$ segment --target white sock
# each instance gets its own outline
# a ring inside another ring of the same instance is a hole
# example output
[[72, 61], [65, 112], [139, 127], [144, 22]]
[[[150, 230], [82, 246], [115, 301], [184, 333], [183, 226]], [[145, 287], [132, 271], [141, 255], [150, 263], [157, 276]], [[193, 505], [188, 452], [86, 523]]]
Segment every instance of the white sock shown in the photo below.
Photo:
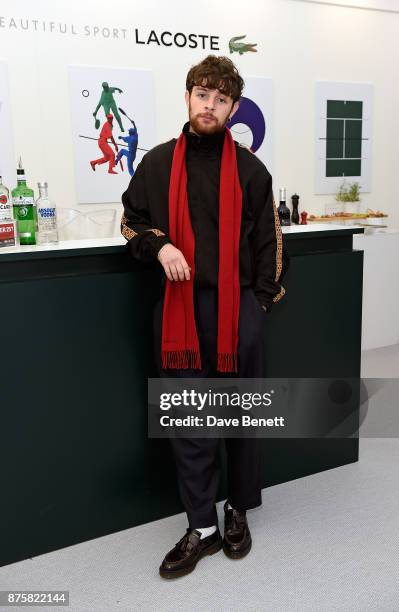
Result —
[[209, 536], [215, 532], [217, 528], [216, 525], [213, 526], [205, 528], [196, 528], [196, 532], [197, 531], [201, 533], [201, 538], [199, 539], [202, 539]]

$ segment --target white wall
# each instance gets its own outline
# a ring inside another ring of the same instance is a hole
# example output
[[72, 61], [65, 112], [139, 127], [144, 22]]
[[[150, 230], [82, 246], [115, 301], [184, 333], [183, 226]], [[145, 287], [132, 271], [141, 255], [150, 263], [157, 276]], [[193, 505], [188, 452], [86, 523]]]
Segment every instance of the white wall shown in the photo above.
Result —
[[[333, 196], [314, 196], [314, 82], [320, 80], [370, 82], [374, 84], [374, 131], [372, 193], [363, 195], [363, 206], [381, 209], [390, 214], [390, 226], [399, 226], [396, 177], [399, 158], [399, 90], [398, 67], [399, 53], [399, 14], [289, 0], [263, 0], [193, 3], [178, 0], [137, 2], [132, 0], [121, 0], [113, 5], [92, 0], [78, 3], [64, 0], [2, 2], [0, 13], [0, 59], [8, 63], [16, 157], [21, 153], [31, 186], [39, 180], [47, 180], [52, 194], [59, 206], [80, 207], [76, 204], [67, 65], [78, 64], [145, 68], [154, 70], [156, 93], [157, 128], [160, 143], [177, 135], [186, 119], [184, 99], [185, 77], [190, 66], [203, 58], [210, 50], [169, 48], [134, 44], [132, 38], [115, 40], [82, 35], [84, 25], [133, 29], [138, 28], [144, 34], [151, 30], [220, 35], [220, 54], [229, 55], [227, 43], [232, 36], [246, 34], [248, 42], [258, 42], [258, 52], [232, 56], [243, 75], [267, 76], [274, 79], [274, 190], [277, 198], [279, 186], [287, 186], [287, 195], [299, 192], [301, 209], [315, 214], [324, 212], [324, 203], [333, 201]], [[11, 17], [74, 24], [77, 35], [7, 28]], [[106, 205], [82, 205], [84, 211]], [[116, 210], [121, 211], [121, 203], [115, 203]]]

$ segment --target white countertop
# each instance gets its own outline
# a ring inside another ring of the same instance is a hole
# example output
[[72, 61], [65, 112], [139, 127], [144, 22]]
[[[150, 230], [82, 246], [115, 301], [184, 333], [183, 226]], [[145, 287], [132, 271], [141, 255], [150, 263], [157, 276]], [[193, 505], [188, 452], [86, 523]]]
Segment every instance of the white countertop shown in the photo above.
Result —
[[0, 248], [0, 254], [13, 253], [34, 252], [55, 251], [60, 250], [79, 249], [112, 246], [122, 246], [127, 243], [123, 236], [118, 237], [99, 238], [80, 240], [73, 240], [59, 241], [58, 243], [49, 245], [29, 245]]
[[328, 222], [320, 223], [312, 223], [312, 222], [305, 225], [299, 225], [293, 224], [290, 226], [282, 226], [282, 231], [284, 234], [297, 233], [303, 233], [319, 231], [321, 232], [325, 231], [338, 230], [350, 229], [357, 228], [363, 228], [363, 226], [354, 224], [343, 223], [341, 224]]
[[[121, 236], [107, 238], [97, 238], [81, 240], [74, 240], [60, 241], [59, 243], [51, 245], [37, 245], [0, 248], [0, 254], [31, 252], [39, 252], [89, 248], [113, 246], [123, 246], [127, 241]], [[306, 225], [299, 225], [283, 226], [282, 229], [283, 234], [292, 234], [329, 231], [358, 228], [363, 228], [366, 232], [368, 229], [363, 226], [359, 225], [324, 223], [310, 223]], [[399, 229], [379, 228], [372, 228], [379, 233], [398, 233]]]

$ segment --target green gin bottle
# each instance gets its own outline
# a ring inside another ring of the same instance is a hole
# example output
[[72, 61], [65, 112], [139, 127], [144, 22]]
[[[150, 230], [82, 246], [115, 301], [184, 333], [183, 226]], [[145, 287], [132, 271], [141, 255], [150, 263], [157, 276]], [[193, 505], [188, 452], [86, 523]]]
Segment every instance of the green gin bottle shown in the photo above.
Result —
[[20, 157], [17, 172], [17, 186], [12, 190], [13, 212], [14, 218], [17, 223], [17, 229], [19, 236], [21, 245], [32, 245], [36, 244], [36, 227], [37, 223], [34, 196], [34, 191], [26, 185], [26, 181], [25, 172], [22, 166], [22, 162]]

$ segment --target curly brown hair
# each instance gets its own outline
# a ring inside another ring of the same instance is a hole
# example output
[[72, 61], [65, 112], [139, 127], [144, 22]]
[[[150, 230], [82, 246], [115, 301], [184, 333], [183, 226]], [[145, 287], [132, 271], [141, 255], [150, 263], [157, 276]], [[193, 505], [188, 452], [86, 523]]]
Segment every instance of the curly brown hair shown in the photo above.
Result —
[[208, 55], [205, 59], [190, 68], [186, 78], [186, 88], [190, 95], [194, 86], [203, 86], [212, 89], [217, 89], [226, 95], [231, 96], [234, 102], [240, 99], [244, 86], [244, 81], [240, 75], [236, 67], [228, 57], [222, 56]]

